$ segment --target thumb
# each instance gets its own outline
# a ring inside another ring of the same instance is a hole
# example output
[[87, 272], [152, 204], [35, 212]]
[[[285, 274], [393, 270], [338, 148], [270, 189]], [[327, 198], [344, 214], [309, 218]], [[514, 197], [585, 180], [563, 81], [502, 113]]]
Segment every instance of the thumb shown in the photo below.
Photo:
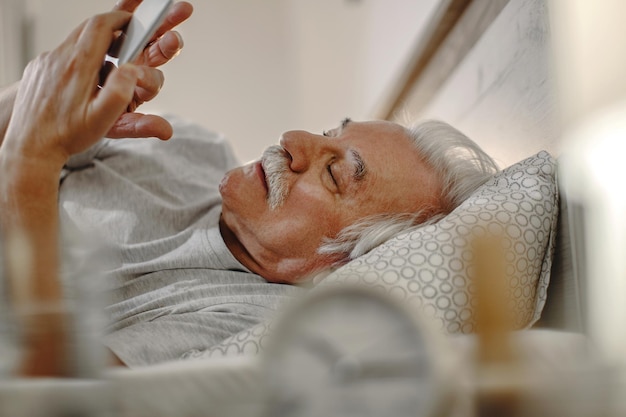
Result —
[[123, 64], [109, 75], [104, 85], [91, 104], [87, 117], [88, 124], [95, 131], [102, 135], [106, 133], [125, 110], [131, 101], [133, 97], [138, 78], [138, 69], [132, 64]]

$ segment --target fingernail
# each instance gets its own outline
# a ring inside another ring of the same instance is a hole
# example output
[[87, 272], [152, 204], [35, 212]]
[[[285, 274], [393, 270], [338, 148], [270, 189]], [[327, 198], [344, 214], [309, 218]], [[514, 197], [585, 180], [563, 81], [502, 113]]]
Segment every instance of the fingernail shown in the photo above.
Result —
[[178, 39], [179, 43], [179, 48], [182, 48], [184, 45], [184, 41], [181, 35], [177, 32], [173, 32]]

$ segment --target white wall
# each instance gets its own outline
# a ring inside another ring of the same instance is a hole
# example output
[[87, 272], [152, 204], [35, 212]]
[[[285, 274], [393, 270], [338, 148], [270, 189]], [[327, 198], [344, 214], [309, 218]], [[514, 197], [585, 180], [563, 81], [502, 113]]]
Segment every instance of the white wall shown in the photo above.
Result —
[[[267, 145], [275, 142], [284, 130], [301, 128], [319, 131], [333, 126], [345, 116], [361, 119], [367, 118], [416, 41], [424, 23], [440, 0], [196, 0], [194, 16], [180, 28], [186, 43], [183, 53], [165, 67], [166, 85], [155, 102], [144, 106], [143, 111], [166, 111], [180, 114], [209, 128], [223, 132], [233, 141], [237, 153], [243, 161], [256, 158]], [[71, 29], [89, 15], [106, 10], [109, 2], [98, 0], [26, 0], [28, 11], [35, 24], [32, 30], [32, 54], [52, 48], [61, 41]]]
[[21, 68], [24, 64], [25, 59], [24, 52], [24, 41], [22, 37], [21, 22], [24, 15], [24, 5], [22, 0], [0, 0], [0, 86], [8, 84], [20, 78], [21, 72]]
[[546, 150], [558, 156], [560, 149], [559, 115], [550, 50], [551, 45], [547, 6], [545, 0], [511, 0], [454, 72], [420, 117], [447, 120], [477, 142], [504, 167], [541, 150]]
[[342, 118], [347, 116], [357, 119], [366, 119], [372, 114], [384, 93], [399, 74], [400, 67], [404, 66], [424, 27], [440, 0], [293, 0], [289, 3], [291, 29], [294, 51], [293, 55], [297, 66], [298, 110], [295, 121], [305, 128], [319, 131], [333, 126]]

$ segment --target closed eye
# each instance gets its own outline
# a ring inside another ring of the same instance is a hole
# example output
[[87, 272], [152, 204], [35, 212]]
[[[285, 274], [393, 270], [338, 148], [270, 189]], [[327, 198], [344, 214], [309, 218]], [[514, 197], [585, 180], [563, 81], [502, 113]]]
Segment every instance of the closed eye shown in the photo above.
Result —
[[332, 169], [332, 164], [330, 164], [327, 166], [327, 170], [329, 174], [329, 175], [333, 182], [335, 186], [338, 186], [338, 184], [333, 174]]

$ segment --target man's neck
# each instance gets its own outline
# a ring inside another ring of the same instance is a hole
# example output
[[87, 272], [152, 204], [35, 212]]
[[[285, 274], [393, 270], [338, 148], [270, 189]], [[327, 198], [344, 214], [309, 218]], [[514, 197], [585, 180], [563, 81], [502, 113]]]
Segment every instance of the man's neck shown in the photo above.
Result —
[[241, 242], [233, 231], [229, 228], [220, 216], [219, 225], [219, 230], [223, 240], [227, 248], [237, 261], [249, 270], [258, 275], [263, 276], [262, 272], [263, 268], [259, 265]]

